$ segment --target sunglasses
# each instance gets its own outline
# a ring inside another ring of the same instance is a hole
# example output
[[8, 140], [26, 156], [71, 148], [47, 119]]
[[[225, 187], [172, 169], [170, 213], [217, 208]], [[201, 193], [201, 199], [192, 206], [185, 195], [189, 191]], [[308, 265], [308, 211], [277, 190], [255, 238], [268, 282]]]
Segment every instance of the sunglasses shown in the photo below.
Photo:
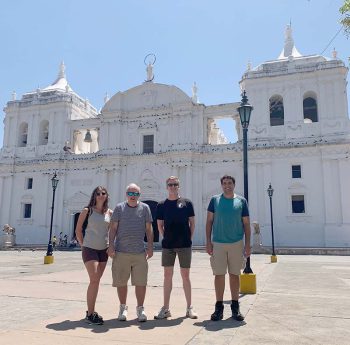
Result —
[[102, 196], [100, 195], [104, 196], [108, 193], [104, 192], [98, 192], [97, 191], [96, 196]]
[[131, 197], [132, 196], [139, 197], [140, 195], [140, 193], [138, 192], [128, 192], [126, 193], [128, 197], [129, 195]]
[[177, 183], [170, 183], [166, 185], [169, 187], [176, 187], [180, 185]]

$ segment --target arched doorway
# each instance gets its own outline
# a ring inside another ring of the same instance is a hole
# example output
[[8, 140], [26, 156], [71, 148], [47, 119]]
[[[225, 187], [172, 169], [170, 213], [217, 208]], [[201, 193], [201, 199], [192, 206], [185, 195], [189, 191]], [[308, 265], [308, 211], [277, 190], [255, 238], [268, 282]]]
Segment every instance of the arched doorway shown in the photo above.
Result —
[[[142, 202], [146, 203], [150, 208], [153, 220], [152, 227], [153, 227], [154, 241], [155, 242], [159, 242], [159, 233], [157, 225], [156, 213], [156, 209], [158, 204], [158, 202], [151, 200], [147, 200]], [[147, 239], [145, 235], [145, 242], [147, 242]]]

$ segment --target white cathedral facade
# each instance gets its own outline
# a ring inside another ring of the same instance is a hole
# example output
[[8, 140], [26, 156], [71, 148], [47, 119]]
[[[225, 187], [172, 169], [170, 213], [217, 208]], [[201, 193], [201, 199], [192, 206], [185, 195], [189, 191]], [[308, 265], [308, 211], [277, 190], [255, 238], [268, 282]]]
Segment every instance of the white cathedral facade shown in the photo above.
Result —
[[[21, 99], [14, 98], [5, 106], [4, 139], [0, 155], [0, 227], [7, 223], [16, 228], [17, 244], [43, 244], [48, 242], [51, 212], [52, 192], [51, 179], [56, 171], [59, 181], [56, 191], [53, 232], [57, 236], [61, 232], [72, 239], [78, 214], [88, 202], [92, 190], [98, 185], [106, 186], [110, 194], [110, 207], [125, 199], [125, 187], [133, 181], [141, 186], [141, 200], [148, 203], [153, 210], [157, 202], [166, 197], [165, 180], [170, 175], [180, 176], [181, 194], [193, 201], [196, 215], [195, 245], [205, 245], [206, 208], [212, 195], [221, 193], [219, 177], [227, 173], [236, 177], [236, 193], [243, 194], [242, 136], [238, 111], [239, 102], [208, 106], [198, 103], [195, 85], [191, 97], [175, 86], [153, 82], [153, 66], [148, 66], [147, 81], [107, 99], [100, 113], [87, 101], [81, 98], [68, 84], [62, 63], [57, 80], [48, 87], [24, 94]], [[249, 200], [251, 221], [259, 222], [263, 245], [271, 245], [271, 233], [269, 199], [266, 191], [270, 182], [274, 188], [273, 205], [275, 246], [346, 247], [350, 245], [350, 125], [347, 97], [347, 66], [333, 54], [332, 58], [315, 55], [302, 56], [295, 48], [291, 33], [291, 28], [287, 27], [284, 49], [278, 58], [246, 70], [240, 82], [241, 89], [246, 91], [250, 104], [254, 107], [248, 132]], [[228, 144], [214, 120], [232, 118], [236, 124], [238, 143]]]

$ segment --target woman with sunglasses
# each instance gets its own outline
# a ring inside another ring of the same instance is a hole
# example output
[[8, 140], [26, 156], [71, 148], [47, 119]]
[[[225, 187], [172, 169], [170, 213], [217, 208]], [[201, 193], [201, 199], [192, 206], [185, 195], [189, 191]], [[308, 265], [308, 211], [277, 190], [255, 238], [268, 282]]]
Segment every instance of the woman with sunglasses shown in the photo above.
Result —
[[[106, 266], [108, 258], [107, 252], [108, 246], [108, 236], [110, 220], [112, 213], [108, 206], [108, 192], [104, 187], [98, 186], [93, 190], [88, 206], [83, 209], [78, 219], [76, 230], [76, 237], [82, 249], [82, 258], [88, 273], [90, 280], [87, 290], [87, 308], [85, 321], [91, 324], [95, 324], [99, 325], [103, 324], [103, 319], [95, 310], [95, 305], [99, 287], [100, 281]], [[83, 224], [87, 216], [88, 222], [85, 231], [85, 236], [83, 236]]]

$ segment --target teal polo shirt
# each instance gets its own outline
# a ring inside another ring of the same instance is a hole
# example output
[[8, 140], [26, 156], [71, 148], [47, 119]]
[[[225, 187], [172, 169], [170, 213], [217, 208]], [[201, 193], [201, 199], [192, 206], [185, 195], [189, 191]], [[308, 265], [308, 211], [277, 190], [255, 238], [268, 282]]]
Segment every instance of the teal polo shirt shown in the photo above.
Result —
[[243, 239], [244, 231], [242, 217], [250, 216], [246, 199], [239, 195], [235, 195], [234, 198], [225, 198], [223, 194], [212, 196], [207, 211], [214, 213], [214, 218], [212, 234], [213, 235], [212, 242], [227, 243], [234, 243]]

